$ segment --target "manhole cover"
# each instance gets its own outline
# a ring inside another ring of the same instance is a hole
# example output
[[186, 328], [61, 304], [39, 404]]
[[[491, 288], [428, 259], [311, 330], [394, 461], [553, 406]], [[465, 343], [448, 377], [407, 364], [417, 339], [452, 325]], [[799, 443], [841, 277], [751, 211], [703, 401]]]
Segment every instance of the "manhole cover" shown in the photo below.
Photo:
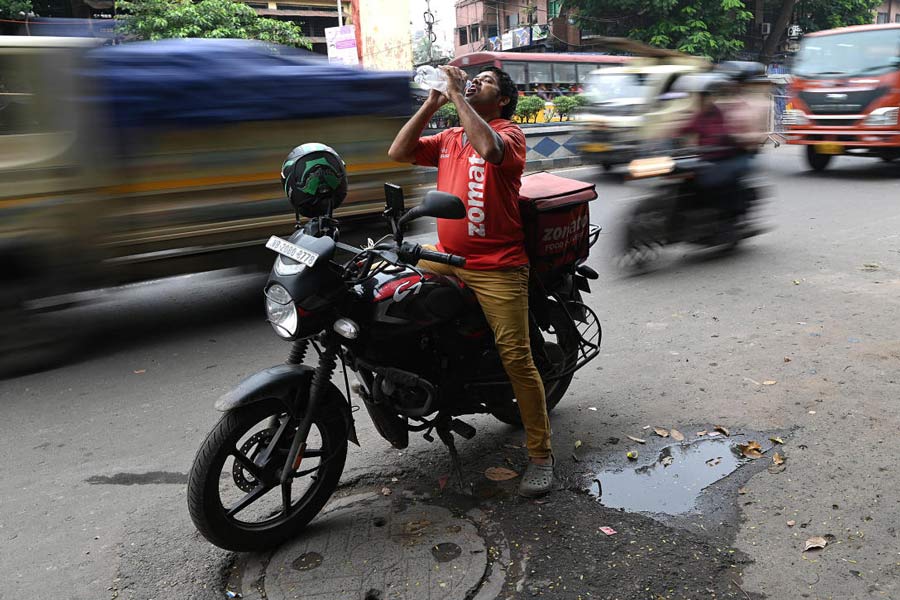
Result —
[[395, 600], [454, 600], [465, 597], [479, 586], [487, 566], [488, 554], [483, 540], [472, 522], [456, 517], [446, 508], [410, 502], [400, 502], [394, 498], [366, 495], [363, 499], [355, 500], [318, 517], [295, 541], [287, 543], [275, 551], [265, 568], [264, 591], [268, 599], [361, 600], [379, 598]]

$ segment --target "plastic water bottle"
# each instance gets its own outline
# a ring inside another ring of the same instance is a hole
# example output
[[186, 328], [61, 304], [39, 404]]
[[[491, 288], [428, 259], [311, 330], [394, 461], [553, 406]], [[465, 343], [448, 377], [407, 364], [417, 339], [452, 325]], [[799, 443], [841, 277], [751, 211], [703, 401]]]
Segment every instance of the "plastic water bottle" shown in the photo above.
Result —
[[[417, 68], [414, 80], [417, 84], [429, 89], [433, 89], [445, 95], [447, 94], [448, 85], [448, 81], [443, 71], [429, 65], [424, 65]], [[465, 87], [465, 92], [473, 85], [471, 80], [467, 80]]]
[[414, 81], [426, 88], [435, 90], [446, 95], [448, 82], [442, 71], [430, 65], [424, 65], [417, 68]]

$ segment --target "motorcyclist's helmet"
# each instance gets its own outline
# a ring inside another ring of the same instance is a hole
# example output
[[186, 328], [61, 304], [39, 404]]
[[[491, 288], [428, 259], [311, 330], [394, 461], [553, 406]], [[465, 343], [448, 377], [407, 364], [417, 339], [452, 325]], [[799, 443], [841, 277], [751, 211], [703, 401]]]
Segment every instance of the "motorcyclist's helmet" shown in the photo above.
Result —
[[345, 163], [339, 155], [330, 147], [320, 143], [306, 143], [293, 149], [286, 158], [281, 169], [281, 181], [288, 199], [300, 215], [311, 218], [326, 215], [340, 206], [347, 194], [347, 180]]

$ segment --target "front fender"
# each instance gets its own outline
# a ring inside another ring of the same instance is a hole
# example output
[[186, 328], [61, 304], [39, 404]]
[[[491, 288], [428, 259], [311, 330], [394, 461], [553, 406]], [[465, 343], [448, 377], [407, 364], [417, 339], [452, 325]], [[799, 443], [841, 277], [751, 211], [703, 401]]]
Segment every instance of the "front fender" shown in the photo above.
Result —
[[300, 385], [309, 386], [314, 369], [305, 365], [297, 365], [283, 364], [268, 368], [253, 374], [243, 380], [233, 389], [221, 396], [215, 403], [215, 408], [220, 411], [225, 412], [248, 405], [267, 398], [284, 398], [290, 390], [294, 390]]
[[[314, 370], [311, 366], [283, 364], [274, 366], [258, 372], [241, 381], [236, 387], [223, 395], [215, 402], [215, 409], [225, 412], [240, 408], [268, 398], [282, 398], [288, 406], [296, 399], [288, 396], [295, 394], [299, 388], [306, 391], [299, 400], [305, 404], [308, 398], [308, 391]], [[320, 406], [322, 410], [337, 410], [346, 423], [349, 442], [359, 445], [349, 404], [337, 388], [329, 384], [330, 389], [326, 393], [325, 403]]]

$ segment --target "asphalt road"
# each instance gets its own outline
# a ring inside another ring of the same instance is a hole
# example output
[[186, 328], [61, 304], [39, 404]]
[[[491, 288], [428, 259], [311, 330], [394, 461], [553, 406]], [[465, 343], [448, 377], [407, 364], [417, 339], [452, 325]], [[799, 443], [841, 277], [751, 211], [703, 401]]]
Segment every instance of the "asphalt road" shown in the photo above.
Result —
[[[676, 248], [668, 252], [655, 271], [634, 278], [623, 275], [612, 263], [621, 215], [643, 188], [599, 180], [600, 200], [592, 206], [592, 220], [605, 226], [589, 262], [602, 274], [589, 301], [604, 325], [603, 353], [580, 374], [554, 416], [554, 443], [564, 464], [578, 439], [583, 460], [599, 467], [623, 464], [626, 444], [608, 444], [610, 437], [647, 436], [649, 425], [693, 432], [724, 424], [728, 429], [782, 437], [786, 468], [778, 474], [759, 467], [742, 479], [740, 493], [722, 493], [703, 500], [714, 520], [706, 525], [688, 519], [675, 526], [699, 529], [753, 561], [733, 576], [752, 598], [900, 598], [900, 469], [896, 454], [900, 390], [900, 166], [859, 159], [839, 159], [826, 174], [808, 173], [796, 148], [782, 148], [761, 158], [773, 195], [767, 211], [774, 229], [730, 256], [710, 257]], [[212, 402], [246, 375], [283, 360], [288, 349], [263, 321], [259, 277], [234, 274], [194, 276], [113, 291], [73, 316], [97, 333], [68, 366], [0, 382], [0, 432], [4, 458], [0, 472], [0, 599], [221, 598], [222, 577], [232, 557], [209, 546], [195, 534], [186, 513], [184, 482], [195, 450], [217, 418]], [[357, 416], [362, 449], [352, 448], [344, 481], [371, 481], [381, 474], [413, 473], [440, 449], [416, 438], [403, 454], [389, 449], [361, 411]], [[479, 457], [510, 429], [488, 419], [473, 419], [480, 437], [462, 449], [463, 459]], [[806, 538], [828, 535], [829, 545], [819, 553], [803, 553]], [[590, 171], [576, 168], [567, 174], [584, 179]]]

